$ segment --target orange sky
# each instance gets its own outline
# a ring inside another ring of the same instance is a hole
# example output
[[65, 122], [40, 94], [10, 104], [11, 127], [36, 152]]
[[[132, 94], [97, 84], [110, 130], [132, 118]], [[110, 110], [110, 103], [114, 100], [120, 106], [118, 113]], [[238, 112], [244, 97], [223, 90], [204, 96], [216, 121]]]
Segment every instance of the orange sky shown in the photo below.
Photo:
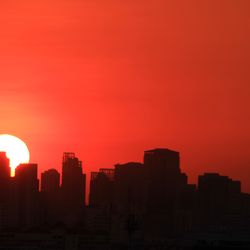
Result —
[[106, 0], [45, 0], [41, 1], [25, 0], [0, 1], [0, 112], [1, 116], [0, 133], [14, 134], [27, 142], [31, 152], [31, 161], [39, 163], [40, 172], [53, 166], [61, 170], [62, 152], [73, 151], [82, 159], [85, 171], [95, 170], [101, 167], [112, 167], [116, 162], [141, 161], [145, 150], [157, 147], [167, 147], [181, 152], [182, 160], [182, 168], [190, 177], [191, 182], [195, 181], [198, 174], [208, 171], [216, 171], [242, 181], [244, 190], [250, 192], [249, 176], [250, 172], [250, 29], [249, 0]]

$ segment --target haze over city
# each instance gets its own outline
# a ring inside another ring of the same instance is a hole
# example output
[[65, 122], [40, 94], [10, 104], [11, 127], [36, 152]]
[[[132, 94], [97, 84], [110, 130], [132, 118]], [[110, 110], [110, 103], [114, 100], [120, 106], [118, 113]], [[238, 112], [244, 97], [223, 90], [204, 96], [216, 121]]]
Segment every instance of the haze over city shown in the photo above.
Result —
[[250, 29], [249, 0], [78, 0], [45, 0], [41, 1], [25, 0], [1, 0], [0, 5], [0, 237], [0, 249], [75, 250], [133, 250], [250, 249], [250, 94]]
[[53, 167], [60, 169], [62, 151], [75, 151], [83, 161], [83, 165], [87, 172], [130, 160], [141, 161], [143, 150], [158, 147], [167, 147], [182, 151], [181, 166], [193, 182], [201, 172], [217, 171], [242, 181], [244, 191], [250, 191], [250, 187], [247, 182], [250, 172], [250, 137], [249, 60], [250, 56], [249, 15], [250, 1], [207, 0], [177, 1], [158, 0], [154, 1], [77, 1], [66, 0], [60, 1], [1, 1], [0, 11], [1, 31], [0, 52], [0, 105], [1, 121], [0, 132], [16, 135], [25, 141], [30, 149], [32, 162], [38, 162], [40, 171]]

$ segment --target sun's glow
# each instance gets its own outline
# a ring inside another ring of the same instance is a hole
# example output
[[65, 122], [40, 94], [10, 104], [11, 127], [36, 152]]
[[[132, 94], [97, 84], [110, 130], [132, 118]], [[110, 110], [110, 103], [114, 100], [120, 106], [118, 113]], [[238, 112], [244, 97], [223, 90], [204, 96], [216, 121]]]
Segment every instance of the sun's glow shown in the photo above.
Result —
[[11, 175], [12, 176], [14, 176], [15, 170], [15, 169], [19, 164], [24, 163], [28, 163], [30, 158], [30, 154], [27, 146], [22, 140], [14, 136], [6, 134], [1, 134], [0, 137], [0, 152], [6, 152], [7, 157], [10, 159]]

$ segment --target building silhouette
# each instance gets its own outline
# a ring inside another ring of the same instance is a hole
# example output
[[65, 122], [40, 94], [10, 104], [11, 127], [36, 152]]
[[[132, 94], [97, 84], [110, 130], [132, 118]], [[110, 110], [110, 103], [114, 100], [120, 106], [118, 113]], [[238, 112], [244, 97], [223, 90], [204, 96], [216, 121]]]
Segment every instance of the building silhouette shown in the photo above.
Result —
[[62, 219], [67, 225], [72, 226], [78, 224], [81, 217], [82, 211], [85, 205], [85, 197], [86, 179], [86, 175], [82, 171], [82, 162], [76, 157], [74, 153], [64, 153], [63, 157], [62, 170], [61, 198], [62, 206], [61, 204], [62, 212]]
[[89, 201], [89, 206], [86, 210], [86, 226], [88, 230], [94, 233], [103, 232], [103, 234], [109, 234], [111, 227], [111, 219], [113, 207], [114, 185], [114, 169], [101, 168], [98, 172], [91, 172], [90, 184]]
[[14, 186], [15, 194], [14, 201], [16, 205], [17, 212], [16, 213], [16, 223], [17, 227], [24, 228], [30, 228], [37, 227], [40, 223], [40, 206], [39, 185], [39, 181], [37, 177], [37, 170], [38, 166], [35, 164], [28, 163], [26, 164], [21, 164], [15, 168]]
[[217, 249], [242, 249], [250, 249], [250, 194], [241, 192], [241, 183], [230, 178], [216, 173], [206, 173], [198, 177], [198, 185], [188, 183], [188, 176], [181, 171], [179, 152], [167, 149], [155, 149], [145, 151], [143, 163], [131, 162], [116, 165], [112, 168], [102, 168], [97, 172], [91, 172], [90, 184], [89, 205], [85, 205], [86, 176], [83, 172], [81, 161], [72, 153], [64, 153], [62, 167], [62, 177], [60, 182], [60, 173], [54, 169], [45, 170], [41, 175], [41, 187], [39, 191], [39, 181], [37, 177], [37, 164], [21, 164], [16, 168], [15, 177], [10, 177], [10, 166], [6, 153], [0, 152], [0, 249], [75, 249], [168, 249], [172, 248], [185, 249], [213, 249], [216, 245]]
[[179, 152], [174, 151], [167, 149], [155, 149], [151, 150], [145, 151], [144, 158], [144, 164], [146, 172], [147, 185], [148, 193], [148, 205], [149, 211], [156, 211], [169, 209], [173, 209], [173, 205], [175, 207], [177, 195], [180, 191], [187, 183], [187, 176], [181, 172], [180, 167], [180, 161]]
[[52, 194], [59, 191], [60, 185], [60, 176], [59, 172], [55, 169], [49, 169], [41, 174], [41, 191], [50, 194]]
[[[199, 221], [203, 227], [208, 228], [222, 228], [229, 224], [230, 216], [240, 214], [241, 184], [239, 181], [235, 181], [226, 176], [222, 176], [216, 173], [206, 173], [198, 177], [198, 188], [199, 208], [200, 216]], [[227, 223], [224, 222], [227, 220]]]
[[105, 169], [103, 168], [98, 171], [100, 172], [91, 172], [90, 184], [89, 203], [90, 206], [102, 207], [106, 207], [107, 208], [111, 207], [113, 202], [114, 180], [114, 169]]
[[4, 182], [8, 182], [10, 178], [10, 170], [11, 172], [10, 165], [10, 161], [7, 157], [6, 153], [4, 152], [0, 152], [0, 185], [3, 185]]
[[0, 152], [0, 230], [2, 230], [7, 229], [11, 219], [10, 208], [11, 210], [10, 198], [9, 193], [10, 195], [11, 187], [10, 168], [10, 162], [8, 158], [7, 157], [5, 152]]
[[187, 178], [186, 174], [182, 173], [180, 169], [180, 159], [179, 152], [167, 149], [163, 149], [159, 149], [149, 150], [144, 152], [144, 164], [146, 175], [146, 181], [147, 207], [148, 213], [145, 227], [147, 238], [156, 238], [154, 239], [164, 238], [176, 232], [176, 221], [181, 216], [178, 212], [180, 211], [179, 204], [180, 197], [187, 185]]
[[115, 167], [115, 188], [114, 186], [115, 192], [115, 209], [121, 212], [125, 211], [128, 212], [133, 211], [134, 213], [141, 212], [145, 207], [145, 178], [143, 164], [135, 162], [130, 162], [123, 164], [116, 164]]
[[[143, 217], [145, 214], [146, 201], [145, 192], [145, 173], [144, 168], [142, 163], [134, 162], [131, 162], [123, 164], [115, 164], [114, 193], [114, 201], [113, 224], [113, 238], [117, 240], [129, 241], [131, 244], [132, 238], [141, 237], [141, 230], [137, 230], [139, 226], [142, 228]], [[135, 231], [138, 233], [135, 236]]]
[[54, 169], [49, 169], [41, 174], [41, 194], [43, 213], [43, 220], [45, 224], [53, 226], [60, 222], [60, 175], [58, 171]]

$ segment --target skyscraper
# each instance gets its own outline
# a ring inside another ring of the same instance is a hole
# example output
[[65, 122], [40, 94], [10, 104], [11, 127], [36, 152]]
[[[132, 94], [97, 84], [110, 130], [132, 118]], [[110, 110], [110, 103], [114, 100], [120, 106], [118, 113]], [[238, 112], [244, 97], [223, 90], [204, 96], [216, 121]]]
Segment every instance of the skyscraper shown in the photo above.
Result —
[[31, 228], [39, 225], [40, 221], [40, 208], [39, 185], [39, 181], [37, 177], [37, 164], [27, 163], [29, 164], [20, 164], [15, 170], [14, 184], [15, 186], [16, 205], [18, 213], [17, 214], [17, 226], [24, 228]]
[[145, 213], [145, 181], [144, 168], [142, 163], [134, 162], [129, 162], [124, 164], [115, 164], [114, 201], [113, 231], [112, 229], [114, 239], [115, 238], [124, 241], [128, 240], [131, 243], [135, 236], [135, 231], [137, 231], [136, 240], [139, 240], [142, 236], [142, 227], [143, 217]]
[[223, 176], [216, 173], [206, 173], [198, 177], [198, 189], [199, 205], [199, 209], [200, 219], [201, 223], [207, 227], [209, 225], [214, 225], [219, 226], [224, 223], [226, 216], [239, 213], [240, 208], [236, 206], [240, 203], [241, 184], [239, 181], [235, 181], [226, 176]]
[[60, 176], [59, 172], [55, 169], [49, 169], [41, 174], [41, 190], [42, 192], [51, 193], [58, 192], [60, 187]]
[[20, 184], [20, 189], [26, 192], [30, 192], [35, 191], [33, 192], [38, 192], [39, 188], [39, 181], [37, 177], [37, 168], [38, 168], [37, 164], [28, 163], [26, 164], [20, 164], [15, 170], [15, 176], [16, 182], [19, 186]]
[[115, 208], [120, 212], [141, 212], [145, 207], [145, 183], [144, 168], [142, 163], [132, 162], [124, 164], [116, 164], [115, 167]]
[[90, 192], [89, 201], [90, 206], [105, 207], [111, 207], [113, 201], [114, 183], [114, 169], [100, 169], [100, 171], [98, 172], [91, 172], [90, 188]]
[[45, 223], [49, 225], [54, 225], [58, 222], [60, 218], [59, 213], [60, 209], [60, 175], [58, 171], [54, 169], [49, 169], [41, 174], [41, 193], [43, 205], [43, 215]]
[[86, 175], [82, 171], [82, 162], [76, 157], [74, 153], [64, 153], [63, 157], [62, 172], [61, 198], [62, 202], [63, 209], [62, 214], [64, 222], [69, 225], [73, 225], [79, 222], [79, 217], [83, 208], [85, 204], [85, 195]]
[[111, 218], [113, 205], [114, 185], [114, 169], [101, 168], [98, 172], [91, 172], [90, 188], [89, 201], [89, 206], [86, 210], [86, 223], [88, 230], [93, 231], [103, 231], [109, 232], [111, 224]]
[[9, 227], [11, 216], [9, 210], [10, 212], [10, 192], [11, 184], [10, 171], [9, 160], [7, 157], [5, 152], [0, 152], [0, 230], [3, 230]]
[[181, 172], [180, 167], [180, 161], [179, 152], [174, 151], [167, 149], [157, 149], [153, 150], [145, 151], [144, 158], [144, 164], [146, 172], [146, 176], [148, 192], [148, 204], [149, 210], [153, 210], [151, 211], [162, 209], [160, 210], [171, 209], [175, 205], [176, 199], [180, 189], [184, 188], [187, 183], [187, 176]]
[[147, 237], [154, 237], [155, 234], [158, 237], [165, 238], [174, 232], [177, 224], [177, 213], [179, 206], [179, 202], [182, 191], [187, 186], [187, 176], [183, 173], [181, 173], [180, 166], [180, 157], [178, 152], [167, 149], [155, 149], [153, 150], [145, 151], [144, 158], [144, 165], [146, 173], [147, 202], [148, 214], [146, 222], [146, 231]]
[[0, 152], [0, 185], [2, 185], [2, 183], [9, 180], [10, 178], [10, 161], [7, 157], [7, 156], [5, 152]]

